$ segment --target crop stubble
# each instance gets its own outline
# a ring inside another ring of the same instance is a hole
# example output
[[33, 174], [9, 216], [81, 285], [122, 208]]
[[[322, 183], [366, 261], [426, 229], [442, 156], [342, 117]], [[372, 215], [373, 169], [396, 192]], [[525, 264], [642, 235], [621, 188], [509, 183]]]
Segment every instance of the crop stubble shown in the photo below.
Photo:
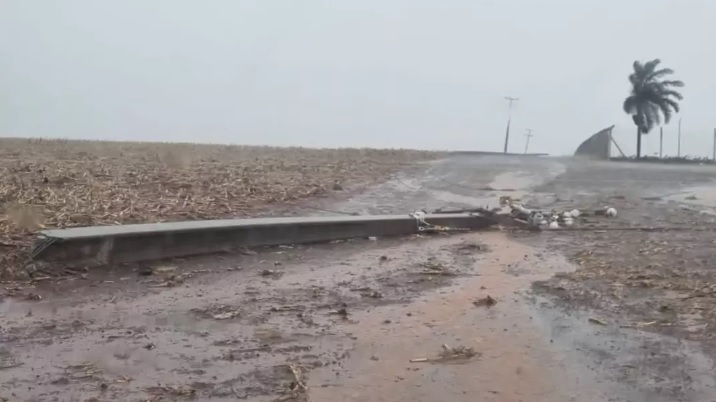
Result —
[[269, 205], [285, 205], [305, 198], [329, 194], [344, 186], [361, 186], [384, 180], [397, 171], [415, 162], [436, 157], [436, 153], [404, 150], [286, 148], [164, 143], [145, 143], [26, 139], [0, 139], [0, 254], [0, 274], [11, 274], [26, 258], [25, 251], [32, 241], [34, 232], [42, 228], [53, 228], [256, 216]]

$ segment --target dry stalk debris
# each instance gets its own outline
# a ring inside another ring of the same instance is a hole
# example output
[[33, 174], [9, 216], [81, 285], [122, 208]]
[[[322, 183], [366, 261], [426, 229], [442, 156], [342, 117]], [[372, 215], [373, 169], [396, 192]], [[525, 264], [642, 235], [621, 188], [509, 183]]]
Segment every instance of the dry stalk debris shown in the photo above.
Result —
[[27, 260], [27, 249], [33, 241], [35, 231], [44, 228], [53, 228], [259, 216], [270, 205], [290, 205], [306, 198], [326, 195], [332, 192], [376, 182], [417, 161], [435, 158], [435, 153], [415, 151], [354, 149], [322, 150], [221, 145], [134, 143], [0, 138], [0, 264], [5, 277], [19, 273]]
[[445, 362], [459, 360], [468, 360], [481, 354], [475, 351], [473, 347], [458, 346], [453, 348], [444, 343], [438, 357], [434, 358], [414, 358], [409, 361], [413, 363], [428, 362]]
[[425, 275], [444, 276], [454, 276], [458, 275], [455, 272], [451, 271], [446, 267], [442, 264], [437, 262], [432, 261], [428, 261], [420, 264], [424, 269], [418, 273]]
[[195, 389], [187, 387], [156, 386], [147, 388], [146, 392], [152, 396], [145, 402], [151, 402], [168, 400], [187, 399], [193, 399], [197, 397], [197, 392]]
[[494, 306], [497, 302], [498, 301], [489, 295], [486, 296], [481, 298], [474, 301], [473, 300], [473, 304], [477, 307], [486, 306], [484, 307], [489, 307]]

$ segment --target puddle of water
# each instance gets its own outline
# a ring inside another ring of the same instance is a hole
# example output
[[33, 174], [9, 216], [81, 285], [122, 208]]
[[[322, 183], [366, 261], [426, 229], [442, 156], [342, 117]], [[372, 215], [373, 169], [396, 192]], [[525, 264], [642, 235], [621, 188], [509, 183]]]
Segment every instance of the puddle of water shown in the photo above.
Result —
[[679, 193], [668, 195], [663, 199], [669, 201], [674, 201], [688, 204], [705, 206], [714, 208], [716, 205], [716, 186], [702, 186], [689, 188], [679, 192]]
[[471, 206], [495, 206], [499, 204], [499, 197], [475, 197], [462, 195], [446, 191], [430, 190], [430, 195], [435, 199], [441, 202], [446, 203], [449, 205], [455, 205], [455, 204]]
[[508, 172], [497, 175], [490, 184], [491, 187], [498, 189], [508, 188], [515, 189], [526, 189], [533, 185], [535, 181], [535, 177], [527, 172], [518, 171], [516, 172]]
[[478, 206], [495, 206], [499, 205], [499, 197], [505, 193], [499, 191], [503, 189], [510, 189], [509, 195], [515, 198], [521, 198], [528, 195], [530, 189], [552, 179], [565, 171], [565, 165], [558, 163], [550, 163], [552, 164], [542, 166], [540, 170], [542, 174], [538, 175], [531, 171], [518, 170], [501, 173], [495, 176], [488, 186], [497, 190], [492, 195], [484, 197], [468, 196], [449, 191], [433, 190], [430, 191], [431, 196], [440, 201], [448, 203]]
[[595, 325], [589, 321], [590, 315], [585, 311], [566, 310], [548, 299], [537, 296], [538, 304], [533, 305], [534, 323], [544, 332], [550, 332], [554, 347], [562, 354], [568, 366], [586, 368], [585, 374], [578, 379], [580, 386], [588, 389], [599, 385], [596, 381], [608, 381], [612, 390], [610, 397], [604, 400], [619, 402], [642, 401], [666, 402], [677, 401], [701, 401], [712, 400], [716, 387], [712, 374], [712, 363], [693, 343], [662, 335], [634, 329], [622, 329], [608, 318], [598, 317], [608, 325]]
[[661, 197], [663, 202], [675, 202], [681, 204], [681, 208], [694, 211], [704, 215], [716, 216], [716, 185], [709, 186], [701, 186], [688, 188], [677, 192], [666, 195]]

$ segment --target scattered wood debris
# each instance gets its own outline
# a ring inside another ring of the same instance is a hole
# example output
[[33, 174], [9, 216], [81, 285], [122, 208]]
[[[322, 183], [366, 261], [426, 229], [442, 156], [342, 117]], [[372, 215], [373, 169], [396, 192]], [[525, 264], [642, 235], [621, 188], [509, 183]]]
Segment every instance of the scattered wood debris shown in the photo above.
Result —
[[234, 306], [225, 305], [221, 304], [203, 308], [197, 308], [191, 309], [191, 311], [205, 318], [211, 318], [217, 320], [225, 320], [232, 319], [239, 316], [239, 310]]
[[361, 293], [361, 297], [366, 298], [377, 298], [375, 299], [381, 298], [383, 297], [382, 293], [381, 293], [377, 291], [369, 291], [371, 292], [367, 292]]
[[192, 273], [176, 274], [172, 274], [171, 271], [167, 271], [168, 275], [163, 275], [164, 279], [157, 282], [150, 287], [165, 287], [170, 288], [178, 286], [184, 283], [188, 279], [194, 275]]
[[604, 326], [608, 325], [607, 322], [601, 319], [594, 317], [589, 317], [588, 322], [595, 324]]
[[153, 269], [154, 273], [161, 274], [165, 274], [170, 273], [176, 270], [178, 268], [175, 266], [158, 266]]
[[475, 351], [472, 347], [458, 346], [453, 348], [444, 343], [438, 357], [434, 358], [414, 358], [409, 361], [413, 363], [428, 362], [445, 362], [459, 360], [468, 360], [481, 354]]
[[337, 310], [331, 311], [330, 310], [329, 315], [337, 315], [341, 317], [342, 319], [347, 320], [349, 314], [346, 308], [345, 307]]
[[305, 368], [293, 363], [291, 363], [285, 366], [291, 376], [291, 381], [287, 383], [286, 389], [279, 389], [279, 392], [283, 394], [283, 395], [273, 400], [273, 402], [308, 402], [308, 386], [306, 385]]
[[305, 306], [295, 305], [286, 305], [282, 306], [274, 306], [270, 307], [269, 311], [272, 312], [300, 312], [305, 310], [306, 308]]
[[302, 372], [301, 367], [297, 365], [292, 363], [288, 367], [294, 379], [290, 385], [291, 391], [305, 393], [307, 392], [308, 388], [305, 384], [302, 378]]
[[42, 299], [42, 296], [38, 294], [32, 293], [28, 293], [25, 297], [26, 300], [33, 301], [38, 301]]
[[0, 370], [2, 370], [14, 368], [22, 366], [25, 363], [19, 362], [16, 362], [12, 363], [7, 363], [9, 364], [0, 363]]
[[263, 342], [275, 342], [280, 340], [284, 338], [284, 336], [279, 328], [270, 326], [264, 326], [254, 330], [254, 336]]
[[451, 271], [446, 267], [442, 264], [437, 262], [432, 261], [428, 261], [421, 264], [420, 265], [425, 269], [417, 273], [425, 275], [444, 276], [454, 276], [458, 275], [455, 272]]
[[457, 247], [457, 251], [460, 252], [464, 253], [473, 252], [484, 252], [489, 251], [489, 247], [486, 245], [481, 243], [475, 242], [468, 242], [470, 243], [465, 243], [461, 244]]
[[151, 402], [168, 400], [187, 399], [194, 399], [197, 395], [197, 390], [189, 387], [156, 386], [152, 387], [148, 387], [145, 391], [153, 396], [144, 402]]
[[238, 311], [228, 311], [216, 314], [215, 314], [211, 317], [217, 320], [226, 320], [234, 318], [238, 316], [239, 315]]
[[71, 373], [68, 379], [73, 380], [95, 380], [99, 379], [99, 376], [103, 371], [95, 366], [94, 363], [86, 362], [81, 364], [68, 366], [65, 371]]
[[473, 302], [474, 305], [478, 307], [484, 306], [489, 307], [494, 306], [497, 302], [498, 301], [489, 295], [486, 296], [481, 298], [474, 301]]
[[633, 324], [629, 324], [621, 325], [620, 328], [637, 328], [637, 329], [649, 327], [658, 325], [659, 326], [670, 326], [674, 324], [672, 324], [658, 321], [649, 321], [647, 322], [637, 322]]
[[364, 286], [366, 287], [351, 288], [350, 291], [355, 292], [360, 292], [361, 297], [366, 298], [381, 298], [383, 297], [382, 293], [371, 288], [372, 287]]
[[284, 271], [280, 271], [274, 270], [266, 269], [262, 271], [261, 271], [260, 275], [264, 277], [269, 277], [274, 279], [278, 279], [283, 276], [285, 272]]

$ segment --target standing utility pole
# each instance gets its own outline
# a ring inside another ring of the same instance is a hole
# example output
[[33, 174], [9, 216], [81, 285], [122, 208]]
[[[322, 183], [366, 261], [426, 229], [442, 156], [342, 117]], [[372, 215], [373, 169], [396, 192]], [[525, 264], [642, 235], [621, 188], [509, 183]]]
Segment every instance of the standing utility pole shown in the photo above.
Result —
[[[527, 154], [528, 146], [529, 146], [530, 138], [533, 136], [532, 133], [533, 130], [528, 128], [527, 130], [526, 128], [527, 133], [525, 134], [526, 138], [526, 142], [525, 147], [524, 154]], [[715, 136], [716, 134], [716, 129], [715, 131]]]
[[520, 99], [518, 98], [511, 97], [506, 95], [505, 99], [509, 102], [508, 119], [507, 125], [506, 132], [504, 147], [504, 153], [507, 153], [508, 149], [509, 135], [511, 120], [511, 113], [513, 102], [517, 101]]
[[678, 142], [677, 153], [677, 157], [680, 157], [681, 155], [681, 151], [680, 153], [681, 147], [681, 119], [680, 117], [678, 124]]
[[663, 127], [660, 127], [660, 135], [659, 154], [659, 158], [661, 159], [663, 155]]
[[713, 160], [716, 161], [716, 129], [714, 129], [714, 136], [713, 153]]

